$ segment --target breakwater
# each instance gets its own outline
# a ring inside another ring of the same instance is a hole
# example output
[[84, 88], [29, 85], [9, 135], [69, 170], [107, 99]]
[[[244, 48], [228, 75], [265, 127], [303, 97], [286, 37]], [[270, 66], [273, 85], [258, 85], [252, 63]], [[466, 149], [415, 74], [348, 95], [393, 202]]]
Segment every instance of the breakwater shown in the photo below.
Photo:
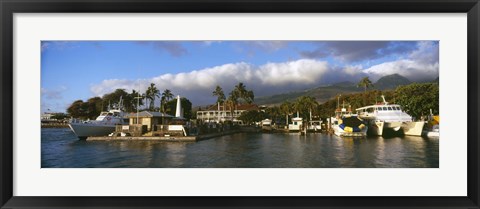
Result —
[[239, 130], [231, 130], [229, 131], [220, 132], [214, 133], [204, 134], [196, 136], [141, 136], [137, 137], [127, 136], [105, 136], [91, 137], [87, 137], [86, 141], [154, 141], [177, 142], [194, 142], [213, 138], [238, 133], [241, 131]]
[[66, 123], [41, 123], [41, 128], [69, 128], [68, 124]]

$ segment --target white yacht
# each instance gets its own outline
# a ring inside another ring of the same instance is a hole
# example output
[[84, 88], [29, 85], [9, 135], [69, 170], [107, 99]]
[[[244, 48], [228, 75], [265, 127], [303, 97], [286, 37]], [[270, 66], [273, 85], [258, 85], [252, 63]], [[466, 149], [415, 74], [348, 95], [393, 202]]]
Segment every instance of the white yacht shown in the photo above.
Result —
[[393, 104], [389, 104], [382, 94], [383, 103], [378, 104], [364, 107], [356, 109], [357, 112], [360, 118], [366, 120], [369, 127], [369, 134], [381, 136], [388, 132], [395, 134], [401, 134], [417, 136], [421, 136], [423, 127], [425, 123], [424, 121], [417, 122], [413, 121], [412, 117], [403, 111], [400, 105]]
[[347, 109], [343, 107], [341, 109], [337, 108], [335, 112], [335, 116], [330, 118], [332, 128], [336, 136], [353, 137], [365, 137], [367, 133], [368, 128], [365, 124], [363, 120], [356, 115], [352, 113], [351, 108]]
[[90, 136], [106, 136], [111, 133], [115, 131], [116, 125], [126, 125], [129, 123], [128, 118], [126, 118], [124, 113], [121, 109], [122, 106], [121, 101], [117, 108], [108, 110], [110, 111], [102, 112], [95, 120], [83, 121], [72, 119], [69, 124], [70, 129], [74, 132], [77, 137], [81, 139], [84, 139]]
[[322, 130], [321, 123], [322, 125], [322, 121], [320, 120], [312, 120], [308, 122], [307, 130], [309, 131], [318, 132]]
[[261, 121], [260, 124], [263, 131], [271, 131], [272, 129], [272, 120], [268, 119], [265, 119]]

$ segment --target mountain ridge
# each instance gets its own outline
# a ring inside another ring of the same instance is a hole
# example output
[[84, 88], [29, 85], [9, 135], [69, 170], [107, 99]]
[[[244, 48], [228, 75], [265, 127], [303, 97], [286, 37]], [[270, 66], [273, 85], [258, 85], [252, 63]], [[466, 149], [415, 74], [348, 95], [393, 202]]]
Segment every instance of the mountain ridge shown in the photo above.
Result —
[[[319, 103], [325, 102], [339, 94], [364, 92], [364, 88], [358, 87], [357, 88], [357, 84], [351, 81], [342, 81], [330, 85], [312, 88], [307, 90], [290, 92], [260, 97], [255, 99], [255, 103], [262, 105], [274, 105], [282, 103], [285, 101], [293, 101], [299, 97], [304, 96], [311, 96], [316, 98]], [[392, 74], [384, 76], [377, 80], [370, 89], [383, 90], [395, 89], [399, 86], [403, 85], [407, 85], [413, 83], [408, 79], [398, 74]], [[430, 82], [435, 82], [438, 78], [437, 79]]]

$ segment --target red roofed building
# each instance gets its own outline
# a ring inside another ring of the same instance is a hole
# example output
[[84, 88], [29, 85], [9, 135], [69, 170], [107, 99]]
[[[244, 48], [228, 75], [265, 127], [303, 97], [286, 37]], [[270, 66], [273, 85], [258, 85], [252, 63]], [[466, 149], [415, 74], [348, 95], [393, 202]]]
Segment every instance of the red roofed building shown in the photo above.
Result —
[[255, 104], [238, 104], [233, 110], [233, 111], [228, 107], [221, 105], [213, 105], [209, 106], [206, 110], [201, 110], [197, 111], [197, 119], [201, 120], [204, 122], [220, 122], [231, 121], [237, 123], [241, 123], [241, 121], [237, 119], [243, 112], [253, 110], [259, 110], [259, 107]]

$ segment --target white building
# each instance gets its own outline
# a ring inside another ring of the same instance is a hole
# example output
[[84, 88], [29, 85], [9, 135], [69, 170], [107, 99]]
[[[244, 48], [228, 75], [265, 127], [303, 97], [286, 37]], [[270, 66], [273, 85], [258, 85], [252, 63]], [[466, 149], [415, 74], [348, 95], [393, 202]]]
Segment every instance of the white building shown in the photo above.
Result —
[[201, 110], [197, 111], [197, 119], [201, 120], [204, 122], [216, 122], [216, 123], [228, 121], [236, 122], [241, 123], [241, 121], [237, 119], [243, 112], [253, 110], [257, 110], [259, 109], [257, 105], [253, 104], [238, 104], [233, 110], [233, 112], [230, 108], [219, 105], [213, 105], [209, 106], [206, 110]]

